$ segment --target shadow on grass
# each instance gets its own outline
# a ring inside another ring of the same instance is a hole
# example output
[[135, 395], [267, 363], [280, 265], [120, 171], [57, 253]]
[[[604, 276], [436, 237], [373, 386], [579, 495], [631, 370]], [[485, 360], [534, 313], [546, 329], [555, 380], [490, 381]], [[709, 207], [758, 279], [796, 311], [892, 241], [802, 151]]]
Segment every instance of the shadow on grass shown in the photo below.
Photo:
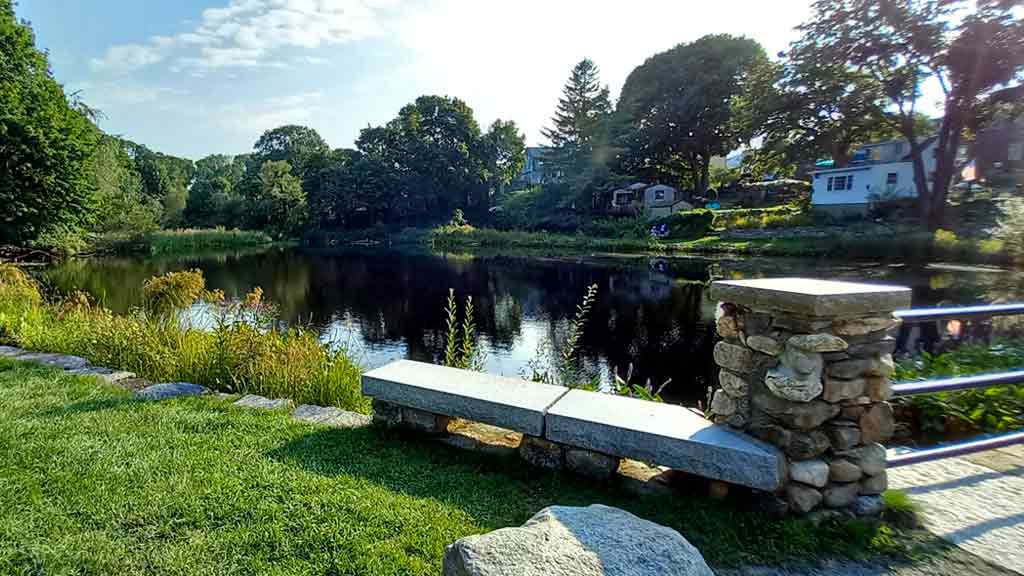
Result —
[[79, 401], [38, 412], [39, 416], [48, 418], [105, 411], [120, 411], [134, 409], [143, 401], [129, 397], [103, 397]]

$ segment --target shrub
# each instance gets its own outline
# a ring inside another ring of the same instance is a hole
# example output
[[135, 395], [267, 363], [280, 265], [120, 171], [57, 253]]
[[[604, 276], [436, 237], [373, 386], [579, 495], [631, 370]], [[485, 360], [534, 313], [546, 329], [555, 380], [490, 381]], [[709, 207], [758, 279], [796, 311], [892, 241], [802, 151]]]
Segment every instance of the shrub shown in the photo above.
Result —
[[937, 229], [934, 234], [934, 241], [936, 246], [942, 248], [952, 248], [958, 245], [959, 240], [957, 236], [954, 232], [942, 229]]
[[703, 209], [698, 209], [689, 211], [678, 212], [664, 218], [659, 219], [651, 223], [651, 229], [663, 226], [668, 229], [665, 238], [677, 240], [690, 240], [706, 236], [711, 229], [715, 216], [711, 210]]

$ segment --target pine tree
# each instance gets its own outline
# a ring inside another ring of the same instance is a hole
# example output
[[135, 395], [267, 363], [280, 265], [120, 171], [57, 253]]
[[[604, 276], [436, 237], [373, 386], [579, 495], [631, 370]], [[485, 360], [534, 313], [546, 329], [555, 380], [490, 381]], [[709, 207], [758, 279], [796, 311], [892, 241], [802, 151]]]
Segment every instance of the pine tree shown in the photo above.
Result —
[[585, 179], [592, 171], [597, 151], [606, 145], [607, 127], [612, 110], [608, 87], [600, 84], [598, 67], [589, 59], [584, 59], [574, 66], [569, 79], [564, 87], [552, 120], [552, 126], [542, 130], [543, 136], [549, 140], [554, 150], [547, 159], [549, 177], [571, 180]]

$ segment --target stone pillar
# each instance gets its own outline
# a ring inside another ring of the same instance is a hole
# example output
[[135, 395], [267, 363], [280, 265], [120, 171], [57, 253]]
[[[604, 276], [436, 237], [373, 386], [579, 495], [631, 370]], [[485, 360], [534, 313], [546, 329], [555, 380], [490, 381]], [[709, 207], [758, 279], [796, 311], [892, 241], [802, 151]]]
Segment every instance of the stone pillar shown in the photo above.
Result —
[[888, 402], [895, 344], [894, 332], [900, 324], [891, 312], [910, 307], [911, 291], [903, 287], [792, 278], [713, 282], [710, 295], [720, 302], [716, 322], [721, 341], [715, 345], [714, 358], [720, 368], [719, 387], [714, 393], [710, 407], [715, 421], [743, 431], [781, 448], [788, 460], [788, 480], [776, 495], [790, 511], [804, 514], [821, 507], [864, 515], [876, 514], [881, 508], [880, 493], [886, 489], [885, 450], [882, 445], [893, 433], [893, 410]]

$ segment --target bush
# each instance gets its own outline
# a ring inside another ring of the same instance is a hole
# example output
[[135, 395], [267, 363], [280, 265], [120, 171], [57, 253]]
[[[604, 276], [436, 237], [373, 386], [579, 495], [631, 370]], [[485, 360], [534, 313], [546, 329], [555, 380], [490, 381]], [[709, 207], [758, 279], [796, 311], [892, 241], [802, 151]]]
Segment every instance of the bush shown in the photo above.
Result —
[[651, 222], [651, 228], [666, 227], [668, 231], [665, 239], [682, 240], [690, 240], [706, 236], [712, 227], [715, 215], [711, 210], [703, 209], [698, 209], [689, 211], [678, 212], [666, 217]]
[[[208, 291], [199, 271], [181, 272], [151, 279], [145, 284], [150, 306], [121, 316], [95, 305], [79, 293], [63, 301], [46, 303], [34, 282], [20, 270], [9, 266], [0, 268], [0, 342], [40, 351], [76, 354], [100, 365], [131, 371], [152, 381], [189, 381], [222, 391], [291, 398], [297, 402], [336, 406], [366, 412], [370, 407], [360, 391], [360, 368], [343, 351], [331, 350], [320, 343], [316, 333], [298, 328], [279, 329], [273, 307], [264, 302], [258, 288], [242, 301], [224, 302], [220, 293]], [[197, 298], [215, 312], [216, 322], [208, 329], [196, 328], [179, 316], [180, 306], [190, 306]], [[158, 315], [147, 308], [160, 308]]]
[[647, 237], [650, 232], [650, 225], [644, 217], [625, 217], [623, 218], [615, 218], [595, 220], [590, 222], [583, 227], [582, 233], [587, 236], [603, 238], [623, 238], [642, 239]]

